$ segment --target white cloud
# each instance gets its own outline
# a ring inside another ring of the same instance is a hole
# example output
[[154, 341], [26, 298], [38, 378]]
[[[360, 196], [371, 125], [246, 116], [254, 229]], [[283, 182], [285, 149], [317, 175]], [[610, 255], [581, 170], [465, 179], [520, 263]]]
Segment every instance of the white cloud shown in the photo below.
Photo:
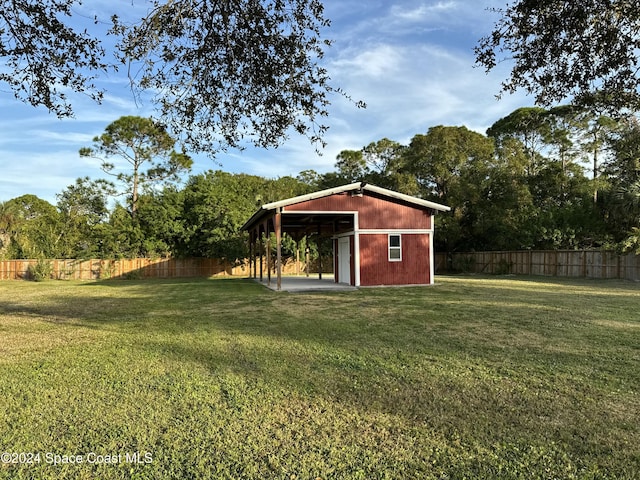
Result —
[[[496, 17], [485, 8], [504, 6], [504, 0], [477, 2], [458, 0], [411, 0], [385, 1], [325, 0], [326, 13], [334, 24], [326, 33], [336, 42], [327, 52], [324, 61], [333, 86], [343, 88], [353, 99], [366, 101], [368, 108], [360, 109], [339, 95], [333, 95], [328, 118], [321, 120], [331, 127], [325, 137], [327, 145], [322, 156], [317, 154], [307, 138], [294, 134], [278, 149], [265, 150], [250, 148], [242, 152], [231, 152], [216, 156], [221, 166], [203, 155], [196, 155], [194, 173], [221, 168], [225, 170], [273, 177], [296, 174], [309, 168], [324, 172], [332, 170], [338, 153], [345, 149], [357, 149], [385, 137], [404, 143], [435, 125], [463, 125], [483, 133], [492, 123], [521, 106], [530, 105], [532, 101], [522, 94], [504, 97], [499, 103], [495, 98], [501, 82], [508, 74], [508, 65], [502, 65], [487, 76], [482, 69], [474, 68], [473, 47], [478, 38], [489, 33]], [[99, 80], [106, 90], [103, 105], [97, 105], [85, 96], [77, 94], [71, 97], [76, 115], [74, 119], [59, 120], [42, 109], [34, 109], [0, 94], [0, 163], [4, 168], [0, 180], [0, 202], [26, 193], [33, 193], [54, 202], [56, 194], [80, 176], [103, 177], [98, 160], [82, 159], [77, 154], [79, 147], [90, 146], [92, 137], [102, 133], [107, 125], [123, 115], [149, 116], [154, 110], [150, 102], [137, 105], [129, 89], [125, 71]], [[105, 0], [98, 0], [100, 4], [83, 7], [111, 9]]]
[[77, 151], [59, 149], [45, 152], [25, 152], [22, 157], [16, 157], [15, 150], [0, 150], [0, 158], [3, 165], [3, 178], [0, 182], [0, 202], [29, 193], [34, 194], [52, 204], [56, 204], [56, 195], [69, 185], [74, 183], [76, 178], [88, 175], [93, 178], [103, 177], [97, 164], [80, 158]]
[[402, 21], [417, 22], [428, 20], [446, 13], [454, 12], [459, 9], [457, 2], [452, 1], [440, 2], [433, 3], [422, 3], [415, 6], [406, 7], [403, 5], [393, 5], [390, 10], [391, 16]]
[[394, 74], [398, 66], [400, 58], [398, 48], [384, 44], [380, 44], [368, 50], [353, 52], [344, 52], [338, 60], [334, 61], [331, 68], [336, 71], [341, 69], [351, 76], [382, 77], [386, 78]]
[[74, 145], [79, 144], [90, 144], [93, 137], [91, 134], [80, 132], [59, 132], [48, 130], [30, 130], [27, 134], [32, 141], [43, 142], [53, 145], [65, 145], [70, 144]]

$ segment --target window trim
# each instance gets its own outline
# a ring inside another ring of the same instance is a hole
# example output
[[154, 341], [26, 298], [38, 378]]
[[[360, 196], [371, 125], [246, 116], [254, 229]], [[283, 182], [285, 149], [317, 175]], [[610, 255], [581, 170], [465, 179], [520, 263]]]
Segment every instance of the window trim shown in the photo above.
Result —
[[[402, 235], [398, 233], [388, 233], [388, 262], [403, 262], [402, 247]], [[399, 245], [397, 246], [391, 246], [391, 237], [397, 237]], [[397, 251], [399, 254], [399, 258], [392, 258], [391, 251]]]

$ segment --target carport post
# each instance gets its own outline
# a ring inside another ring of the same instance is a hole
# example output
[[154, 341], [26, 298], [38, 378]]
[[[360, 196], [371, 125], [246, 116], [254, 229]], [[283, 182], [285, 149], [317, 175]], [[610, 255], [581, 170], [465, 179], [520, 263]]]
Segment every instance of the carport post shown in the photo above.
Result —
[[271, 240], [269, 228], [269, 222], [267, 221], [265, 226], [266, 234], [266, 258], [267, 280], [267, 285], [270, 286], [271, 284]]
[[320, 234], [321, 236], [321, 226], [322, 225], [318, 224], [317, 229], [318, 234], [317, 239], [318, 261], [318, 266], [319, 280], [322, 280], [322, 257], [320, 241], [321, 239]]
[[276, 250], [277, 256], [276, 260], [277, 264], [277, 291], [281, 290], [282, 276], [282, 271], [281, 264], [282, 260], [281, 247], [281, 236], [282, 238], [281, 229], [281, 218], [282, 214], [281, 212], [281, 208], [277, 208], [275, 216], [275, 223], [276, 245]]
[[258, 247], [259, 253], [258, 251], [259, 257], [259, 276], [261, 283], [263, 279], [263, 262], [264, 250], [263, 235], [259, 227], [258, 229], [258, 243], [259, 241]]
[[249, 278], [255, 278], [255, 264], [253, 235], [254, 235], [253, 231], [249, 231], [249, 245], [248, 243], [249, 254], [248, 261], [249, 259]]
[[[305, 268], [306, 276], [308, 279], [310, 272], [310, 249], [307, 243], [306, 245], [305, 252]], [[308, 237], [305, 237], [306, 243], [307, 241], [308, 242]]]

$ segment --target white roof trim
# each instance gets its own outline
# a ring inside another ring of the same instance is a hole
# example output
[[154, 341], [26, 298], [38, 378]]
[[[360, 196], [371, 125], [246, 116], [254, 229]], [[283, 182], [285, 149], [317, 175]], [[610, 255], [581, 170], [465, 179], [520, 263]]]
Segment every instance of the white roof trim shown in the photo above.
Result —
[[372, 185], [358, 182], [315, 192], [312, 193], [262, 205], [261, 210], [270, 210], [300, 203], [319, 198], [354, 190], [366, 190], [413, 204], [426, 207], [434, 210], [443, 211], [451, 211], [450, 207], [397, 192]]
[[262, 205], [262, 210], [269, 210], [299, 203], [340, 193], [360, 188], [360, 183], [350, 184], [319, 191], [283, 200]]
[[386, 196], [398, 199], [406, 202], [423, 206], [430, 208], [434, 210], [443, 211], [450, 211], [451, 207], [421, 199], [408, 195], [397, 192], [372, 185], [366, 184], [363, 188], [370, 191]]
[[452, 209], [447, 206], [390, 190], [365, 183], [364, 181], [323, 190], [304, 195], [298, 196], [283, 200], [262, 205], [258, 211], [243, 225], [242, 230], [248, 227], [266, 211], [273, 210], [308, 201], [350, 191], [359, 190], [365, 190], [412, 204], [428, 208], [433, 210], [446, 212]]

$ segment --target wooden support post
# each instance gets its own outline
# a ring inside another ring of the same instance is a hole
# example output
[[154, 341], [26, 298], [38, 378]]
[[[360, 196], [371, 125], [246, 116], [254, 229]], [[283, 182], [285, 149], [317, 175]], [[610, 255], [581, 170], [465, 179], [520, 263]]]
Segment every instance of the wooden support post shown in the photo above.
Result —
[[257, 232], [254, 231], [253, 240], [253, 278], [255, 279], [257, 278], [258, 270], [257, 264], [258, 260], [257, 253], [258, 255], [258, 250], [259, 246], [257, 242]]
[[263, 238], [262, 234], [258, 228], [259, 242], [259, 276], [261, 283], [263, 280], [263, 265], [264, 245]]
[[249, 233], [248, 250], [248, 278], [252, 278], [252, 248], [251, 233]]
[[253, 268], [253, 271], [250, 271], [249, 274], [254, 280], [258, 275], [258, 266], [256, 263], [256, 234], [255, 229], [251, 234], [251, 245], [249, 249], [249, 253], [251, 254], [252, 265], [249, 266]]
[[276, 258], [277, 266], [276, 264], [277, 274], [277, 290], [280, 291], [282, 283], [282, 257], [281, 246], [282, 234], [281, 229], [282, 217], [281, 210], [282, 209], [278, 208], [275, 215], [275, 223], [276, 245]]
[[266, 253], [267, 283], [270, 287], [271, 283], [271, 241], [270, 232], [268, 227], [268, 223], [267, 221], [266, 230]]
[[258, 275], [258, 262], [259, 248], [258, 237], [255, 236], [258, 232], [254, 232], [254, 237], [253, 242], [254, 240], [253, 253], [253, 259], [254, 275], [254, 279], [256, 279]]
[[320, 243], [321, 239], [321, 226], [322, 225], [318, 224], [317, 229], [318, 236], [317, 238], [318, 260], [318, 268], [319, 280], [322, 280], [322, 256]]
[[299, 241], [296, 241], [296, 269], [295, 267], [296, 272], [296, 276], [299, 276], [300, 272], [300, 256]]

